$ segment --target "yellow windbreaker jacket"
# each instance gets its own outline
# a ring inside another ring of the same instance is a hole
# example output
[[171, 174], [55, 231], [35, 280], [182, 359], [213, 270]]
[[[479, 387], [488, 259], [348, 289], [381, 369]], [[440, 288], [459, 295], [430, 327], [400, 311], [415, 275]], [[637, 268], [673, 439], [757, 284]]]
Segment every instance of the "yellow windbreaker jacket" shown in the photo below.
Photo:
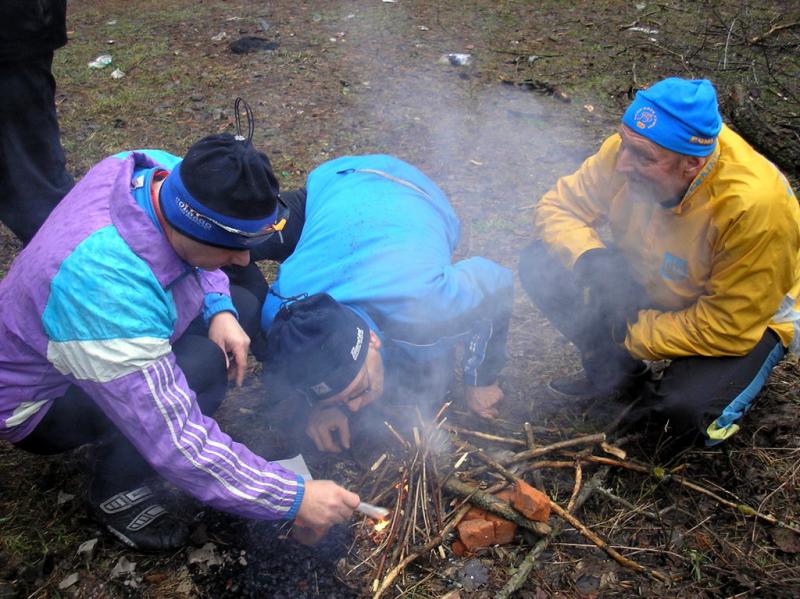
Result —
[[561, 178], [537, 205], [535, 220], [538, 234], [570, 268], [581, 254], [591, 249], [605, 247], [598, 228], [607, 224], [614, 244], [623, 252], [656, 309], [640, 310], [637, 321], [629, 324], [625, 346], [634, 357], [652, 360], [685, 356], [734, 356], [747, 354], [761, 338], [768, 326], [777, 333], [785, 346], [796, 352], [800, 346], [800, 304], [800, 208], [788, 182], [776, 167], [724, 125], [715, 152], [677, 206], [669, 208], [630, 197], [625, 177], [614, 172], [620, 138], [615, 134], [606, 140], [597, 154], [587, 159], [575, 174]]

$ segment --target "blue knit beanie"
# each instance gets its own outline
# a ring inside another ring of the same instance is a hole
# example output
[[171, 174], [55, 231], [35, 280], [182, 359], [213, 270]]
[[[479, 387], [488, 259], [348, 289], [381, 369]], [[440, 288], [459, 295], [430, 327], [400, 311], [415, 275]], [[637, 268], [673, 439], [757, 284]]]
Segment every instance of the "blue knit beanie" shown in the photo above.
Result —
[[637, 133], [665, 148], [684, 155], [705, 156], [711, 154], [716, 146], [717, 136], [721, 130], [722, 122], [718, 107], [716, 92], [711, 82], [707, 80], [687, 80], [679, 78], [667, 78], [642, 91], [637, 92], [635, 98], [622, 117], [622, 123]]
[[311, 399], [322, 400], [335, 395], [346, 389], [359, 373], [365, 361], [368, 350], [370, 330], [365, 321], [353, 311], [326, 294], [322, 293], [287, 303], [280, 309], [267, 335], [267, 374], [278, 378], [292, 387], [302, 391]]
[[169, 224], [181, 233], [201, 243], [231, 249], [247, 249], [260, 241], [264, 238], [238, 235], [213, 224], [219, 223], [234, 230], [255, 233], [274, 223], [278, 217], [279, 185], [267, 156], [254, 148], [250, 141], [239, 139], [228, 133], [205, 137], [191, 146], [182, 162], [177, 165], [163, 183], [159, 199], [161, 211]]

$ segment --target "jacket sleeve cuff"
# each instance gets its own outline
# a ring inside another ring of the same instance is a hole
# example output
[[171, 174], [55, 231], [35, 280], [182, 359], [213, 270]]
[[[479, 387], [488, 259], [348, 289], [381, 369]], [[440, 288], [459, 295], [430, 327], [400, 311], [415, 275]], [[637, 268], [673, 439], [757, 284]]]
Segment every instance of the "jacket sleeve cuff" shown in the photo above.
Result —
[[232, 313], [238, 320], [239, 316], [237, 311], [234, 306], [230, 296], [220, 293], [209, 293], [204, 296], [203, 315], [204, 320], [207, 326], [212, 317], [221, 312], [228, 311]]
[[470, 379], [465, 379], [464, 382], [467, 385], [477, 387], [484, 387], [493, 385], [497, 383], [498, 379], [497, 373], [484, 373], [478, 372], [474, 378]]
[[284, 517], [285, 519], [290, 520], [295, 518], [302, 502], [304, 496], [305, 484], [304, 480], [301, 476], [297, 475], [297, 483], [298, 483], [296, 495], [293, 503], [291, 508]]

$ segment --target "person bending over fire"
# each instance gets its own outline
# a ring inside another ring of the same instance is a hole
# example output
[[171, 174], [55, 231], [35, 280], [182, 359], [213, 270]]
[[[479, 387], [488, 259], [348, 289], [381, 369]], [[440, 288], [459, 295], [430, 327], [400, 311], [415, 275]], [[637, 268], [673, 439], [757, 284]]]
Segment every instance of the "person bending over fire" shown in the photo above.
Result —
[[222, 432], [211, 416], [223, 399], [230, 374], [241, 385], [251, 337], [259, 328], [260, 303], [245, 289], [229, 285], [221, 266], [248, 264], [250, 246], [266, 239], [282, 226], [285, 215], [268, 157], [254, 148], [249, 138], [225, 134], [206, 137], [193, 145], [182, 161], [159, 150], [114, 155], [97, 164], [55, 209], [0, 283], [0, 438], [34, 454], [53, 454], [95, 442], [97, 459], [88, 494], [91, 511], [119, 540], [138, 549], [167, 549], [181, 546], [189, 536], [186, 524], [165, 511], [146, 480], [154, 471], [207, 505], [245, 517], [268, 520], [293, 519], [307, 529], [323, 530], [350, 517], [360, 498], [330, 481], [309, 481], [257, 455]]
[[[523, 252], [519, 267], [522, 284], [539, 309], [580, 351], [584, 371], [577, 376], [551, 381], [550, 390], [562, 399], [641, 394], [639, 415], [667, 424], [676, 447], [700, 441], [713, 446], [734, 435], [769, 374], [788, 349], [798, 350], [798, 298], [800, 287], [800, 209], [789, 183], [776, 167], [721, 122], [715, 89], [709, 81], [668, 78], [637, 94], [616, 131], [574, 174], [562, 178], [542, 198], [534, 211], [538, 239]], [[671, 360], [660, 380], [650, 376], [648, 361]]]
[[505, 346], [512, 304], [513, 286], [511, 271], [479, 256], [451, 262], [459, 237], [460, 223], [444, 193], [428, 177], [409, 164], [386, 154], [340, 158], [320, 165], [308, 176], [304, 206], [291, 212], [306, 214], [296, 247], [282, 265], [262, 311], [262, 325], [267, 334], [266, 385], [280, 381], [301, 392], [313, 403], [306, 431], [320, 450], [337, 452], [350, 446], [349, 413], [357, 412], [386, 394], [401, 401], [414, 400], [429, 408], [443, 399], [453, 370], [453, 350], [458, 343], [464, 343], [463, 377], [468, 407], [484, 418], [497, 415], [497, 403], [504, 397], [496, 379], [506, 360]]

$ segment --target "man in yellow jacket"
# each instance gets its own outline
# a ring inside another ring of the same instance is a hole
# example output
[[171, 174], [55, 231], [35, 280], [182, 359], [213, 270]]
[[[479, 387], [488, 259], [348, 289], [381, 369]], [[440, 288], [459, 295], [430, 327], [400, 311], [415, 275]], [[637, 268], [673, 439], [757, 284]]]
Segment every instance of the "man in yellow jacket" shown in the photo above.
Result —
[[[778, 169], [721, 122], [715, 90], [709, 81], [668, 78], [637, 94], [617, 130], [574, 174], [562, 178], [537, 204], [535, 222], [539, 240], [524, 250], [520, 263], [520, 277], [527, 292], [548, 319], [580, 349], [584, 371], [579, 376], [550, 382], [551, 392], [565, 398], [601, 397], [640, 385], [646, 413], [666, 419], [674, 436], [717, 444], [734, 434], [770, 372], [788, 350], [800, 348], [800, 209], [790, 186]], [[660, 381], [650, 379], [647, 361], [672, 360]]]

